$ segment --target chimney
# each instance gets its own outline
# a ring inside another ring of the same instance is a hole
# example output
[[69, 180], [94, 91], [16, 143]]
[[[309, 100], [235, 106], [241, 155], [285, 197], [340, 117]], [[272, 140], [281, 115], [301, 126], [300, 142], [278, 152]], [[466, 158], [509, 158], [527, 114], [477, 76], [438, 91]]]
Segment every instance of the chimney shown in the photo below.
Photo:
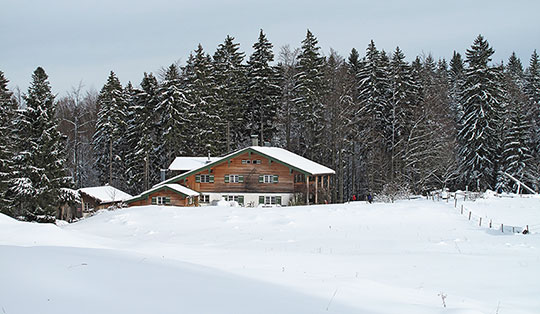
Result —
[[260, 145], [258, 143], [258, 135], [251, 135], [252, 145], [252, 146], [256, 146]]
[[210, 151], [208, 151], [208, 158], [206, 162], [206, 164], [210, 163], [211, 161]]
[[168, 169], [160, 169], [161, 171], [161, 181], [165, 181], [166, 179], [166, 173]]

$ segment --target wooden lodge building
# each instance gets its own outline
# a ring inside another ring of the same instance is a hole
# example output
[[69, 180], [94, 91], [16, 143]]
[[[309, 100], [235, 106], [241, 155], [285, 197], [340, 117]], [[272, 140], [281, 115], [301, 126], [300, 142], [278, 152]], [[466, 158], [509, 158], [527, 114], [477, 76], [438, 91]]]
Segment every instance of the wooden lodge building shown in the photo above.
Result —
[[188, 170], [189, 166], [182, 167], [181, 162], [177, 159], [175, 169], [181, 173], [126, 201], [129, 206], [146, 205], [154, 204], [158, 205], [195, 206], [209, 204], [224, 199], [228, 201], [236, 201], [243, 206], [256, 207], [261, 204], [286, 206], [296, 204], [304, 204], [329, 202], [331, 176], [335, 174], [333, 170], [282, 148], [272, 147], [251, 146], [237, 151], [221, 158], [209, 158], [204, 162], [197, 157], [196, 167]]

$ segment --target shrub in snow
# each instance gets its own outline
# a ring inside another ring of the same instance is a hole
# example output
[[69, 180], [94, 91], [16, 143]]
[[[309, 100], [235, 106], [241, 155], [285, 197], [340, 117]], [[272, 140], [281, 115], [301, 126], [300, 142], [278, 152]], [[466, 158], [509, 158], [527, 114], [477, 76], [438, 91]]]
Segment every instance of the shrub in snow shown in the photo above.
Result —
[[405, 199], [409, 199], [411, 194], [408, 184], [401, 183], [394, 181], [384, 185], [382, 191], [374, 197], [377, 201], [381, 201], [387, 203], [389, 202], [392, 203], [396, 200]]

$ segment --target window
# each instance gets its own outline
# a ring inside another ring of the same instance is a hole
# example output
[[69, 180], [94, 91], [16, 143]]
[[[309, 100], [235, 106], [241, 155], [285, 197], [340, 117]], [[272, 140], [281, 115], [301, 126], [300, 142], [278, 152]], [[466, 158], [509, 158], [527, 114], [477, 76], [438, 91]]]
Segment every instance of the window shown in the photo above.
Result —
[[244, 181], [244, 176], [240, 175], [233, 174], [229, 175], [225, 175], [224, 180], [225, 183], [243, 183]]
[[222, 198], [227, 201], [234, 201], [238, 202], [238, 203], [243, 205], [244, 203], [244, 196], [242, 195], [222, 195]]
[[209, 203], [210, 195], [207, 195], [203, 194], [201, 195], [200, 196], [200, 202], [203, 203]]
[[261, 160], [253, 160], [253, 164], [261, 164], [262, 163]]
[[171, 203], [170, 197], [162, 196], [155, 196], [157, 197], [152, 197], [151, 202], [154, 205], [167, 205]]
[[187, 197], [188, 201], [188, 205], [192, 205], [193, 203], [193, 198], [190, 196]]
[[260, 175], [259, 178], [259, 183], [278, 183], [278, 176], [276, 175]]
[[251, 160], [242, 160], [242, 164], [250, 164], [251, 162]]
[[90, 204], [86, 202], [85, 204], [84, 202], [84, 209], [85, 211], [89, 211], [90, 209]]
[[259, 202], [260, 204], [269, 205], [281, 205], [281, 196], [259, 196]]
[[197, 184], [198, 183], [214, 183], [214, 175], [203, 174], [201, 175], [197, 175], [195, 176]]

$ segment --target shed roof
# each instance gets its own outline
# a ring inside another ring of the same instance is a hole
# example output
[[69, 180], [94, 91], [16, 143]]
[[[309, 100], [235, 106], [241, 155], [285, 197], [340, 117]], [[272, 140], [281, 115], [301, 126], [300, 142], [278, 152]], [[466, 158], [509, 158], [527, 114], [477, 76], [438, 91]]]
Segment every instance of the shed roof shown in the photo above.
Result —
[[174, 171], [188, 171], [205, 165], [206, 164], [220, 159], [220, 157], [189, 157], [183, 156], [181, 157], [176, 157], [170, 165], [168, 169]]
[[118, 202], [126, 200], [132, 197], [131, 195], [111, 186], [105, 185], [107, 186], [90, 187], [78, 189], [79, 194], [82, 193], [87, 195], [103, 203], [107, 203]]

